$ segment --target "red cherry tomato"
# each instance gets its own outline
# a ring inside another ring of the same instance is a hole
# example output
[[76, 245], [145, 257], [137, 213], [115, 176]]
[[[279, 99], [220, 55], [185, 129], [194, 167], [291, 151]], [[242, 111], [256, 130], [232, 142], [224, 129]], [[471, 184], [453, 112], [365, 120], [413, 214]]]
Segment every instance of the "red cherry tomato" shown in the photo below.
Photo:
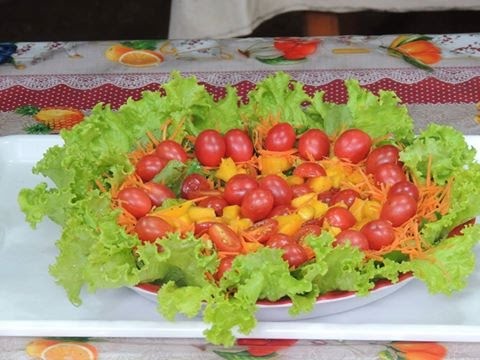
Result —
[[278, 123], [269, 130], [265, 139], [265, 148], [270, 151], [284, 151], [292, 149], [294, 147], [296, 136], [294, 128], [288, 123]]
[[272, 235], [276, 234], [278, 230], [278, 222], [274, 219], [269, 218], [258, 222], [246, 229], [243, 233], [246, 239], [250, 241], [256, 241], [254, 242], [264, 243], [268, 241]]
[[281, 205], [289, 205], [293, 197], [293, 192], [291, 188], [288, 183], [284, 179], [277, 175], [267, 175], [259, 181], [259, 187], [271, 191], [274, 198], [274, 206]]
[[283, 215], [287, 215], [293, 212], [294, 210], [294, 208], [288, 205], [277, 205], [279, 206], [274, 206], [274, 207], [267, 217], [271, 218], [272, 217]]
[[361, 130], [357, 129], [349, 129], [344, 132], [339, 136], [335, 142], [333, 151], [336, 156], [341, 159], [349, 161], [353, 163], [358, 163], [366, 158], [370, 150], [372, 143], [372, 141], [369, 135]]
[[121, 190], [118, 194], [117, 198], [124, 209], [138, 219], [144, 216], [150, 211], [152, 207], [152, 203], [149, 197], [146, 192], [138, 188], [130, 187]]
[[337, 235], [335, 240], [333, 244], [335, 246], [342, 245], [349, 242], [352, 247], [357, 247], [362, 250], [369, 250], [369, 245], [368, 240], [364, 233], [356, 230], [350, 229], [346, 229], [348, 230], [344, 230]]
[[215, 274], [214, 273], [214, 278], [216, 281], [220, 281], [220, 280], [224, 275], [225, 273], [231, 269], [234, 258], [235, 257], [229, 256], [222, 258]]
[[224, 139], [226, 147], [226, 151], [225, 156], [232, 158], [234, 162], [241, 162], [248, 161], [253, 155], [253, 144], [249, 136], [243, 131], [239, 129], [231, 129], [224, 135]]
[[399, 165], [395, 164], [384, 164], [379, 166], [378, 166], [374, 174], [374, 179], [378, 184], [393, 185], [397, 183], [402, 181], [406, 181], [406, 177], [404, 171]]
[[219, 196], [208, 196], [208, 197], [202, 200], [198, 203], [198, 206], [203, 207], [210, 208], [214, 209], [216, 215], [218, 216], [222, 216], [223, 212], [223, 208], [228, 205], [228, 204], [225, 199]]
[[294, 241], [290, 236], [289, 236], [285, 234], [279, 233], [272, 235], [265, 245], [268, 247], [273, 248], [283, 248], [287, 245], [295, 242]]
[[375, 149], [371, 151], [367, 158], [366, 165], [366, 169], [367, 173], [375, 173], [376, 169], [381, 165], [386, 164], [397, 164], [399, 160], [399, 149], [392, 145], [385, 145]]
[[254, 177], [246, 174], [238, 174], [233, 176], [230, 180], [228, 180], [225, 186], [223, 197], [229, 204], [234, 205], [240, 205], [245, 194], [250, 190], [258, 188], [258, 183]]
[[196, 173], [194, 173], [187, 176], [183, 181], [181, 187], [181, 196], [186, 199], [193, 199], [198, 197], [198, 191], [207, 191], [211, 190], [211, 185], [205, 177]]
[[417, 210], [417, 201], [412, 197], [406, 194], [399, 194], [388, 197], [382, 207], [380, 215], [380, 219], [382, 219], [390, 222], [393, 227], [397, 227], [401, 225], [411, 218], [416, 214]]
[[225, 155], [226, 149], [225, 141], [223, 137], [220, 133], [215, 130], [205, 130], [200, 133], [196, 139], [195, 144], [195, 155], [200, 163], [205, 166], [214, 167], [218, 166]]
[[147, 182], [154, 178], [165, 166], [169, 160], [161, 158], [153, 154], [149, 154], [142, 157], [137, 163], [135, 167], [136, 169], [136, 174], [145, 182]]
[[311, 223], [309, 224], [303, 224], [296, 234], [295, 233], [294, 240], [297, 242], [301, 243], [304, 239], [305, 237], [309, 235], [313, 235], [317, 236], [321, 234], [322, 230], [322, 229], [321, 225]]
[[148, 182], [144, 184], [144, 189], [147, 194], [151, 200], [153, 205], [160, 206], [166, 199], [170, 198], [174, 198], [176, 197], [172, 190], [163, 184], [152, 182]]
[[282, 249], [284, 250], [283, 259], [288, 263], [291, 268], [297, 268], [308, 260], [307, 254], [304, 248], [300, 245], [296, 243], [292, 243], [285, 245]]
[[475, 224], [476, 220], [477, 219], [473, 218], [464, 223], [461, 224], [455, 227], [449, 232], [448, 237], [451, 237], [458, 236], [462, 235], [462, 232], [465, 227], [470, 226]]
[[135, 227], [135, 231], [139, 238], [143, 242], [155, 242], [156, 239], [164, 237], [168, 232], [172, 232], [174, 230], [172, 226], [164, 220], [158, 217], [154, 216], [145, 216], [139, 219]]
[[172, 160], [177, 160], [182, 162], [186, 162], [188, 158], [186, 152], [182, 146], [178, 143], [172, 140], [165, 140], [161, 142], [156, 146], [155, 154], [159, 157], [163, 159]]
[[307, 160], [313, 159], [314, 160], [321, 160], [329, 155], [330, 147], [330, 141], [327, 135], [322, 131], [318, 129], [310, 129], [301, 135], [298, 142], [298, 151], [300, 156]]
[[353, 226], [356, 222], [355, 218], [350, 211], [344, 208], [340, 207], [333, 207], [328, 209], [324, 217], [327, 222], [332, 226], [337, 227], [343, 230], [347, 229]]
[[400, 181], [396, 183], [389, 189], [387, 196], [388, 197], [390, 197], [396, 195], [405, 194], [410, 196], [416, 200], [417, 202], [419, 199], [419, 191], [416, 185], [409, 181]]
[[249, 218], [254, 222], [256, 222], [266, 218], [273, 208], [274, 200], [272, 193], [268, 190], [259, 188], [248, 191], [242, 199], [240, 211], [243, 217]]
[[215, 221], [202, 221], [200, 222], [196, 222], [194, 228], [194, 235], [198, 237], [199, 237], [208, 232], [208, 229], [214, 224], [219, 223]]
[[332, 201], [336, 193], [340, 191], [339, 190], [335, 188], [333, 188], [331, 189], [326, 191], [319, 194], [318, 193], [317, 199], [324, 203], [328, 205], [332, 205]]
[[303, 162], [294, 169], [293, 174], [294, 175], [304, 178], [312, 178], [322, 176], [326, 176], [326, 172], [324, 168], [319, 164], [312, 162]]
[[242, 249], [241, 239], [239, 237], [232, 229], [225, 224], [221, 223], [215, 223], [208, 228], [208, 234], [215, 246], [218, 251], [235, 252], [240, 252]]
[[392, 226], [388, 221], [382, 220], [374, 220], [369, 222], [362, 227], [361, 231], [367, 238], [370, 249], [375, 250], [379, 250], [384, 247], [390, 245], [394, 241], [395, 237], [394, 230]]
[[342, 202], [349, 208], [354, 202], [357, 198], [360, 198], [360, 194], [356, 191], [352, 189], [346, 189], [338, 191], [334, 194], [333, 195], [331, 199], [330, 205], [336, 204]]

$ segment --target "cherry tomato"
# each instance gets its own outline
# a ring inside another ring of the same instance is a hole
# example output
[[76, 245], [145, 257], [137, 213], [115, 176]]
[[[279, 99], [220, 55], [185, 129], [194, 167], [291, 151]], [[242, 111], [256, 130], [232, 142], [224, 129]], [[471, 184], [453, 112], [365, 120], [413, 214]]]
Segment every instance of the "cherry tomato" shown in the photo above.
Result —
[[214, 209], [216, 215], [218, 216], [222, 216], [223, 212], [223, 208], [228, 205], [227, 201], [223, 198], [219, 196], [208, 196], [208, 197], [202, 200], [198, 203], [198, 206], [203, 207], [210, 208]]
[[379, 250], [384, 247], [390, 245], [394, 241], [395, 237], [394, 230], [392, 226], [388, 221], [382, 220], [374, 220], [369, 222], [362, 227], [361, 231], [367, 238], [370, 249], [375, 250]]
[[330, 141], [327, 135], [322, 131], [318, 129], [310, 129], [301, 135], [298, 142], [298, 151], [300, 156], [307, 160], [313, 159], [314, 160], [321, 160], [329, 155], [330, 147]]
[[419, 191], [416, 185], [409, 181], [400, 181], [396, 183], [389, 189], [387, 196], [388, 197], [390, 197], [396, 195], [405, 194], [410, 196], [416, 200], [417, 202], [419, 199]]
[[247, 240], [259, 242], [264, 243], [269, 240], [271, 236], [278, 232], [278, 222], [274, 219], [269, 218], [258, 222], [248, 228], [244, 231], [245, 237]]
[[211, 185], [205, 177], [196, 173], [194, 173], [187, 176], [183, 181], [181, 187], [181, 196], [186, 199], [193, 199], [197, 197], [199, 191], [205, 190], [206, 191], [211, 190]]
[[334, 194], [333, 195], [331, 200], [330, 205], [336, 204], [342, 202], [349, 208], [354, 202], [357, 198], [360, 198], [360, 194], [356, 191], [352, 189], [346, 189], [338, 191]]
[[208, 229], [214, 224], [219, 223], [215, 221], [202, 221], [200, 222], [196, 222], [194, 228], [194, 235], [198, 237], [199, 237], [208, 232]]
[[466, 222], [459, 225], [455, 227], [449, 232], [448, 237], [460, 236], [461, 235], [464, 228], [468, 226], [473, 225], [475, 224], [476, 220], [474, 217]]
[[174, 230], [172, 226], [164, 220], [158, 217], [154, 216], [144, 216], [139, 219], [135, 227], [135, 231], [142, 242], [155, 242], [156, 239], [161, 238], [167, 234], [168, 232], [172, 232]]
[[294, 241], [291, 237], [285, 234], [279, 233], [272, 235], [265, 245], [268, 247], [273, 248], [283, 248], [287, 245], [293, 243]]
[[278, 206], [274, 206], [274, 207], [267, 217], [273, 217], [283, 215], [287, 215], [293, 212], [294, 210], [294, 208], [288, 205], [276, 205]]
[[315, 235], [317, 236], [321, 234], [322, 230], [322, 229], [321, 225], [319, 225], [312, 223], [308, 223], [310, 224], [303, 224], [294, 237], [294, 240], [298, 242], [302, 242], [306, 236], [311, 235]]
[[229, 204], [234, 205], [240, 205], [245, 194], [250, 190], [258, 188], [258, 183], [254, 177], [246, 174], [238, 174], [233, 176], [230, 180], [228, 180], [225, 186], [223, 197]]
[[312, 192], [312, 189], [307, 185], [309, 184], [303, 184], [299, 185], [294, 185], [290, 188], [292, 188], [293, 196], [295, 198]]
[[270, 151], [284, 151], [292, 149], [294, 147], [296, 136], [294, 128], [288, 123], [278, 123], [269, 130], [265, 139], [265, 148]]
[[161, 142], [156, 146], [155, 154], [159, 157], [163, 159], [172, 160], [177, 160], [182, 162], [186, 162], [188, 157], [186, 152], [182, 146], [178, 143], [172, 140], [165, 140]]
[[144, 184], [144, 189], [147, 194], [152, 202], [152, 204], [156, 206], [160, 206], [166, 199], [170, 198], [174, 198], [176, 197], [172, 190], [163, 184], [152, 182], [148, 182]]
[[399, 160], [399, 149], [392, 145], [385, 145], [375, 149], [371, 151], [367, 158], [366, 165], [366, 169], [367, 173], [375, 173], [376, 169], [381, 165], [386, 164], [397, 164]]
[[225, 156], [232, 158], [234, 162], [241, 162], [248, 161], [253, 155], [253, 144], [249, 136], [243, 131], [239, 129], [232, 129], [227, 132], [224, 137], [226, 148]]
[[326, 172], [324, 168], [319, 164], [312, 162], [303, 162], [294, 169], [293, 174], [294, 175], [304, 178], [312, 178], [322, 176], [326, 176]]
[[169, 160], [161, 158], [154, 154], [149, 154], [142, 157], [137, 163], [135, 167], [136, 169], [136, 174], [145, 182], [149, 181], [155, 177], [165, 166]]
[[417, 210], [417, 201], [412, 197], [406, 194], [399, 194], [388, 197], [382, 207], [380, 215], [380, 219], [388, 221], [395, 227], [400, 226], [415, 215]]
[[350, 211], [344, 208], [340, 207], [333, 207], [328, 209], [324, 217], [327, 222], [332, 226], [340, 228], [342, 230], [352, 227], [356, 222], [355, 218]]
[[246, 193], [242, 200], [240, 211], [243, 217], [251, 218], [250, 219], [255, 222], [266, 218], [273, 208], [274, 198], [270, 190], [262, 189], [262, 188], [258, 188], [249, 191]]
[[333, 188], [331, 189], [326, 191], [318, 194], [317, 199], [324, 203], [328, 205], [332, 205], [332, 201], [336, 193], [339, 192], [339, 189]]
[[296, 243], [290, 243], [281, 248], [284, 250], [283, 259], [288, 263], [291, 268], [296, 268], [306, 262], [308, 258], [307, 254], [304, 248], [300, 245]]
[[365, 234], [359, 231], [351, 229], [346, 229], [348, 230], [344, 230], [337, 235], [335, 240], [333, 244], [335, 246], [344, 244], [349, 242], [352, 247], [357, 247], [362, 250], [369, 250], [369, 245], [368, 240]]
[[338, 158], [349, 161], [353, 163], [358, 163], [366, 158], [370, 150], [372, 143], [372, 141], [369, 135], [361, 130], [357, 129], [349, 129], [342, 133], [337, 139], [334, 144], [334, 153]]
[[201, 132], [196, 139], [195, 144], [195, 154], [198, 160], [202, 165], [206, 166], [215, 167], [219, 165], [222, 159], [225, 155], [226, 149], [225, 141], [223, 137], [220, 133], [215, 130], [209, 129]]
[[220, 281], [224, 274], [231, 269], [234, 258], [235, 257], [229, 256], [222, 258], [215, 274], [214, 273], [214, 278], [216, 281]]
[[379, 166], [378, 166], [374, 174], [374, 178], [377, 183], [382, 184], [389, 185], [393, 185], [397, 183], [402, 181], [406, 181], [406, 177], [404, 171], [399, 165], [395, 164], [384, 164]]
[[274, 206], [281, 205], [289, 205], [293, 197], [293, 192], [291, 188], [288, 183], [284, 179], [277, 175], [267, 175], [259, 181], [259, 188], [270, 190], [274, 198]]
[[235, 252], [240, 252], [242, 249], [241, 239], [239, 237], [232, 229], [225, 224], [221, 223], [215, 223], [208, 228], [208, 234], [213, 242], [215, 246], [218, 251]]
[[117, 197], [122, 207], [131, 214], [138, 219], [144, 216], [150, 211], [152, 207], [152, 203], [149, 197], [146, 192], [141, 189], [133, 187], [129, 187], [123, 189], [119, 192]]

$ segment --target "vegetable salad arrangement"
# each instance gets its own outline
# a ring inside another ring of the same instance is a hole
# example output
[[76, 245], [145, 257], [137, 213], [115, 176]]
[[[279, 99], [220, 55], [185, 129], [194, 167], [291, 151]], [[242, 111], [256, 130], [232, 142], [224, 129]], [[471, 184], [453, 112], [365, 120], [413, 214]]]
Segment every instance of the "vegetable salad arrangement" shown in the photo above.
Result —
[[321, 91], [309, 98], [302, 85], [281, 72], [266, 78], [249, 94], [248, 104], [241, 103], [232, 87], [227, 87], [226, 96], [216, 103], [194, 77], [185, 78], [176, 72], [164, 86], [165, 94], [145, 92], [141, 101], [130, 100], [116, 112], [101, 103], [86, 120], [71, 130], [60, 133], [65, 145], [50, 148], [32, 171], [50, 178], [56, 186], [49, 188], [46, 183], [20, 191], [19, 203], [32, 227], [47, 216], [64, 229], [57, 245], [60, 254], [49, 269], [59, 285], [64, 287], [72, 304], [81, 305], [80, 292], [84, 286], [90, 291], [148, 283], [159, 284], [158, 311], [169, 320], [179, 313], [192, 317], [202, 312], [204, 321], [210, 325], [204, 334], [211, 343], [230, 345], [234, 342], [233, 330], [247, 334], [255, 327], [256, 302], [290, 299], [292, 316], [312, 310], [317, 296], [335, 290], [353, 291], [366, 296], [380, 278], [396, 282], [401, 274], [410, 273], [424, 281], [431, 292], [448, 294], [463, 289], [475, 263], [473, 247], [480, 238], [480, 227], [473, 220], [480, 212], [480, 165], [474, 162], [475, 151], [466, 144], [463, 135], [451, 127], [432, 124], [415, 136], [411, 117], [392, 91], [380, 91], [377, 96], [365, 90], [354, 80], [345, 81], [349, 99], [345, 105], [325, 102]]

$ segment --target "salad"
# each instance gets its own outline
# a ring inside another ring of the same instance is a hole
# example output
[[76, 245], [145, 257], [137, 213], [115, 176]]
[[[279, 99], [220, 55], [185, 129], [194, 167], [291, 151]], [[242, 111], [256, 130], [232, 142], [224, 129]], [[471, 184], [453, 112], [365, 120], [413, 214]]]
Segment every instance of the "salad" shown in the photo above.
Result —
[[292, 316], [312, 310], [318, 296], [336, 290], [352, 291], [366, 296], [380, 278], [396, 282], [401, 274], [411, 273], [424, 282], [431, 292], [449, 294], [464, 288], [475, 263], [473, 248], [480, 239], [480, 226], [473, 223], [480, 210], [480, 165], [474, 161], [475, 150], [467, 145], [462, 134], [453, 128], [433, 123], [415, 135], [412, 119], [393, 91], [368, 92], [353, 79], [345, 82], [349, 100], [344, 104], [326, 103], [323, 91], [308, 97], [301, 84], [282, 71], [266, 78], [250, 92], [247, 104], [240, 101], [233, 87], [227, 87], [225, 96], [216, 103], [196, 78], [173, 73], [170, 81], [163, 86], [164, 92], [145, 92], [139, 101], [128, 100], [118, 111], [99, 103], [82, 123], [61, 134], [65, 145], [50, 148], [32, 170], [53, 180], [53, 188], [42, 182], [32, 189], [22, 189], [17, 200], [28, 221], [34, 228], [46, 215], [64, 229], [57, 243], [58, 255], [49, 272], [65, 290], [72, 304], [81, 305], [80, 291], [85, 287], [91, 292], [146, 283], [158, 284], [158, 311], [169, 320], [179, 313], [192, 317], [201, 313], [209, 327], [204, 334], [211, 343], [229, 345], [235, 341], [233, 330], [248, 334], [255, 326], [256, 302], [290, 299]]

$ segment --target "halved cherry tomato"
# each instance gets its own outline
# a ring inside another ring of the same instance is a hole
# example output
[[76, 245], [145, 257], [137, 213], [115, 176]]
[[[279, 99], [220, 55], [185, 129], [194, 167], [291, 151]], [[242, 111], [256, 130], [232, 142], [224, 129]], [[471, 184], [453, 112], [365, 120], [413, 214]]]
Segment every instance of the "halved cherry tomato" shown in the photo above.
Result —
[[214, 224], [219, 223], [215, 221], [199, 221], [201, 222], [196, 222], [194, 228], [194, 235], [198, 237], [199, 237], [208, 232], [208, 229]]
[[286, 245], [282, 248], [284, 250], [283, 259], [288, 263], [291, 268], [296, 268], [306, 262], [308, 258], [307, 254], [304, 248], [300, 245], [292, 242]]
[[274, 206], [274, 207], [267, 217], [271, 218], [272, 217], [283, 215], [287, 215], [294, 211], [294, 208], [289, 205], [277, 205], [279, 206]]
[[172, 226], [161, 218], [154, 216], [142, 216], [138, 221], [135, 227], [135, 231], [142, 242], [155, 242], [156, 239], [161, 238], [167, 234], [168, 232], [172, 232], [174, 230]]
[[326, 191], [319, 194], [318, 193], [317, 199], [324, 203], [328, 205], [331, 205], [333, 199], [336, 193], [340, 191], [338, 190], [340, 189], [334, 188], [331, 189]]
[[335, 246], [341, 245], [349, 242], [352, 247], [357, 247], [362, 250], [369, 250], [369, 243], [367, 238], [365, 234], [359, 231], [351, 229], [346, 229], [348, 230], [344, 230], [337, 235], [335, 240], [333, 244]]
[[335, 142], [333, 151], [336, 156], [341, 159], [349, 161], [353, 163], [358, 163], [366, 158], [370, 150], [372, 143], [372, 141], [369, 135], [361, 130], [357, 129], [349, 129], [344, 132], [339, 136]]
[[353, 226], [356, 222], [355, 218], [352, 213], [348, 210], [344, 208], [340, 207], [333, 207], [329, 208], [325, 214], [325, 220], [332, 226], [339, 228], [343, 230], [347, 229]]
[[217, 250], [221, 251], [232, 252], [240, 252], [242, 249], [241, 239], [239, 237], [232, 229], [225, 224], [221, 223], [215, 223], [209, 227], [208, 232], [209, 236], [213, 242]]
[[271, 191], [274, 198], [274, 206], [281, 205], [289, 205], [293, 197], [293, 192], [291, 188], [288, 184], [284, 179], [277, 175], [268, 175], [259, 180], [259, 187]]
[[303, 162], [294, 169], [293, 174], [293, 175], [298, 176], [304, 178], [313, 178], [321, 176], [326, 176], [326, 172], [325, 170], [320, 164], [312, 162]]
[[165, 166], [169, 160], [161, 158], [154, 154], [149, 154], [144, 156], [139, 160], [135, 166], [135, 170], [137, 175], [145, 182], [147, 182], [154, 178]]
[[214, 209], [216, 215], [218, 216], [222, 216], [223, 212], [223, 208], [228, 205], [227, 201], [223, 198], [219, 196], [208, 196], [208, 197], [202, 200], [198, 203], [198, 206], [203, 207], [211, 208]]
[[228, 203], [232, 205], [240, 205], [244, 196], [248, 191], [253, 189], [258, 188], [258, 182], [253, 176], [245, 174], [236, 174], [226, 183], [223, 196]]
[[218, 131], [211, 129], [200, 132], [195, 141], [195, 155], [200, 163], [205, 166], [214, 167], [218, 166], [225, 155], [226, 149], [225, 141], [222, 135]]
[[278, 123], [269, 130], [265, 139], [265, 148], [270, 151], [284, 151], [289, 150], [293, 148], [296, 140], [296, 136], [294, 128], [288, 123]]
[[373, 250], [379, 250], [384, 247], [390, 245], [394, 241], [395, 237], [394, 230], [392, 226], [388, 221], [382, 220], [374, 220], [369, 222], [362, 227], [360, 231], [366, 236], [369, 244], [369, 248]]
[[188, 158], [186, 152], [182, 146], [178, 143], [172, 140], [164, 140], [157, 145], [155, 150], [155, 154], [159, 157], [163, 159], [172, 160], [177, 160], [182, 162], [186, 162]]
[[152, 182], [148, 182], [143, 185], [145, 191], [151, 200], [153, 205], [160, 206], [166, 199], [171, 198], [175, 198], [175, 195], [172, 190], [163, 184]]
[[215, 274], [214, 275], [214, 279], [218, 281], [224, 276], [225, 272], [229, 271], [231, 269], [234, 258], [235, 257], [230, 256], [229, 256], [222, 258]]
[[224, 139], [226, 147], [225, 156], [232, 158], [234, 162], [241, 162], [248, 161], [253, 155], [253, 144], [249, 136], [243, 131], [239, 129], [231, 129], [224, 135]]
[[406, 176], [403, 170], [399, 165], [387, 163], [388, 164], [383, 164], [378, 166], [374, 174], [374, 178], [377, 183], [382, 184], [389, 185], [393, 185], [397, 183], [402, 181], [406, 181]]
[[355, 199], [360, 198], [360, 194], [356, 191], [352, 189], [344, 189], [339, 191], [334, 194], [333, 195], [329, 204], [331, 205], [343, 202], [347, 207], [348, 208], [354, 203]]
[[387, 164], [397, 164], [399, 160], [399, 149], [392, 145], [385, 145], [375, 149], [371, 151], [367, 158], [366, 165], [366, 172], [373, 174], [380, 165]]
[[465, 227], [475, 224], [476, 220], [474, 217], [466, 222], [459, 225], [455, 227], [449, 232], [448, 237], [452, 237], [462, 235], [462, 232]]
[[400, 194], [396, 195], [393, 195], [387, 198], [387, 199], [383, 205], [380, 214], [380, 219], [388, 221], [392, 224], [393, 227], [397, 227], [401, 225], [411, 218], [416, 214], [417, 210], [417, 201], [412, 197], [406, 194]]
[[390, 188], [388, 192], [387, 197], [390, 197], [394, 195], [405, 194], [410, 196], [416, 200], [417, 202], [419, 199], [419, 191], [417, 186], [411, 182], [406, 180], [407, 181], [400, 181], [396, 183]]
[[133, 187], [129, 187], [121, 190], [118, 194], [117, 198], [123, 208], [131, 214], [138, 219], [144, 216], [151, 210], [152, 206], [152, 202], [146, 192], [141, 189]]
[[316, 129], [310, 129], [301, 135], [298, 142], [298, 154], [306, 160], [314, 159], [312, 160], [321, 160], [329, 155], [330, 147], [330, 141], [327, 135], [322, 130]]
[[321, 234], [322, 230], [322, 226], [314, 223], [310, 223], [306, 224], [304, 223], [301, 227], [299, 231], [295, 234], [294, 239], [297, 242], [301, 243], [307, 235], [315, 235], [317, 236]]
[[181, 196], [186, 199], [193, 199], [198, 196], [198, 192], [203, 190], [207, 191], [212, 189], [211, 185], [205, 177], [196, 173], [194, 173], [187, 176], [183, 181], [181, 187]]
[[274, 202], [274, 198], [270, 190], [262, 189], [262, 188], [259, 188], [248, 191], [243, 198], [241, 204], [241, 209], [240, 209], [242, 216], [250, 219], [255, 222], [259, 221], [267, 217], [267, 216], [273, 208]]
[[273, 234], [274, 235], [278, 230], [278, 222], [274, 219], [269, 218], [261, 221], [257, 222], [253, 225], [245, 230], [244, 233], [247, 240], [251, 240], [263, 243], [267, 242]]

